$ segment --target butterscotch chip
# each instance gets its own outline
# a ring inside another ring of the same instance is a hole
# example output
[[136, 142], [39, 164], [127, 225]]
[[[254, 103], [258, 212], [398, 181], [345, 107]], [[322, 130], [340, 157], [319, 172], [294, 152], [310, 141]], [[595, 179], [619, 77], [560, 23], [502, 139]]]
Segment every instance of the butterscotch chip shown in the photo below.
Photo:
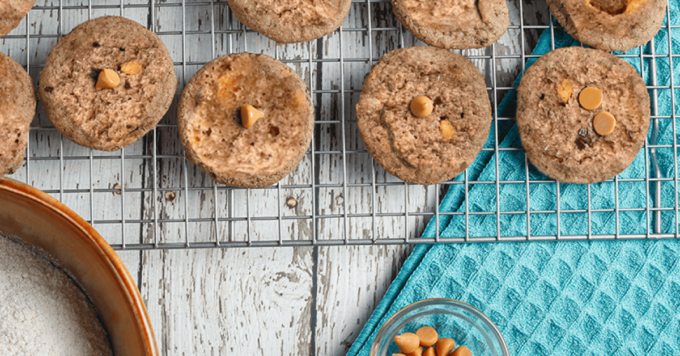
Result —
[[418, 346], [414, 351], [406, 355], [409, 356], [423, 356], [423, 353], [424, 349], [422, 346]]
[[436, 356], [435, 349], [434, 347], [429, 347], [423, 352], [423, 356]]
[[194, 75], [186, 87], [180, 100], [178, 114], [178, 127], [183, 146], [191, 162], [197, 165], [216, 181], [230, 186], [247, 187], [267, 187], [279, 181], [297, 166], [306, 153], [313, 135], [314, 121], [314, 111], [306, 84], [292, 69], [285, 64], [269, 56], [242, 53], [222, 56], [210, 62]]
[[602, 101], [602, 90], [598, 88], [592, 87], [587, 87], [582, 89], [579, 95], [579, 102], [584, 109], [591, 110], [595, 110], [601, 105]]
[[440, 121], [440, 131], [442, 132], [442, 136], [446, 138], [452, 138], [454, 135], [454, 129], [452, 125], [447, 121]]
[[564, 104], [568, 103], [569, 100], [573, 92], [573, 87], [570, 81], [566, 80], [563, 79], [560, 83], [559, 87], [558, 88], [558, 94], [562, 103]]
[[440, 356], [447, 356], [452, 352], [455, 347], [455, 342], [453, 339], [449, 338], [439, 338], [437, 341], [435, 346], [437, 355]]
[[30, 124], [35, 114], [36, 102], [35, 90], [31, 78], [23, 67], [7, 56], [0, 52], [0, 177], [6, 174], [11, 174], [21, 167], [28, 139]]
[[[603, 181], [620, 173], [628, 167], [638, 154], [646, 139], [650, 122], [650, 100], [644, 81], [636, 69], [624, 60], [603, 51], [578, 47], [556, 49], [544, 55], [527, 69], [518, 88], [518, 106], [516, 119], [522, 143], [528, 158], [535, 167], [546, 175], [561, 182], [585, 184]], [[607, 111], [616, 118], [618, 128], [606, 136], [599, 135], [593, 126], [593, 118], [597, 112], [585, 110], [580, 105], [563, 105], [555, 90], [555, 83], [565, 79], [570, 80], [575, 88], [590, 86], [604, 89], [607, 95], [601, 106], [602, 110]]]
[[420, 347], [420, 341], [417, 335], [413, 333], [403, 333], [405, 334], [398, 335], [394, 337], [394, 341], [397, 346], [399, 350], [406, 354], [410, 354], [416, 351], [416, 349]]
[[434, 345], [438, 339], [438, 335], [436, 330], [431, 327], [426, 326], [420, 328], [416, 331], [416, 335], [420, 338], [420, 345], [427, 347]]
[[[154, 128], [168, 110], [174, 98], [177, 86], [177, 79], [173, 62], [169, 52], [159, 37], [135, 21], [115, 16], [106, 16], [82, 23], [57, 43], [50, 55], [40, 76], [39, 90], [40, 98], [49, 118], [62, 135], [79, 145], [103, 151], [114, 151], [133, 144]], [[101, 71], [108, 68], [114, 73], [121, 64], [138, 61], [144, 70], [136, 75], [121, 75], [119, 85], [114, 89], [97, 90], [97, 82]]]
[[240, 113], [242, 124], [245, 128], [249, 128], [255, 124], [255, 122], [263, 118], [265, 113], [256, 109], [251, 105], [246, 104], [241, 107]]
[[469, 348], [465, 346], [460, 346], [453, 352], [453, 356], [471, 356], [471, 352]]
[[125, 73], [129, 75], [135, 75], [139, 73], [141, 71], [142, 67], [140, 63], [138, 62], [131, 61], [126, 63], [121, 66], [121, 72]]
[[433, 103], [431, 99], [425, 96], [417, 96], [411, 101], [410, 106], [411, 111], [413, 115], [420, 118], [424, 118], [428, 116], [432, 113], [433, 109]]
[[616, 120], [614, 116], [610, 113], [606, 111], [603, 111], [594, 116], [593, 123], [593, 127], [596, 132], [600, 135], [605, 136], [610, 134], [613, 132], [616, 125]]
[[120, 85], [120, 78], [118, 74], [114, 71], [110, 69], [104, 69], [99, 73], [98, 78], [96, 85], [96, 90], [101, 90], [105, 88], [114, 89]]
[[[474, 160], [487, 140], [492, 119], [490, 102], [484, 79], [478, 69], [466, 58], [442, 49], [426, 46], [418, 46], [392, 51], [383, 56], [366, 77], [359, 102], [356, 107], [358, 128], [367, 149], [381, 167], [393, 175], [407, 182], [419, 184], [435, 184], [451, 179], [464, 171]], [[433, 112], [425, 118], [414, 117], [409, 107], [414, 96], [423, 95], [433, 100]], [[444, 137], [441, 124], [442, 120], [450, 123], [455, 133], [451, 138]]]

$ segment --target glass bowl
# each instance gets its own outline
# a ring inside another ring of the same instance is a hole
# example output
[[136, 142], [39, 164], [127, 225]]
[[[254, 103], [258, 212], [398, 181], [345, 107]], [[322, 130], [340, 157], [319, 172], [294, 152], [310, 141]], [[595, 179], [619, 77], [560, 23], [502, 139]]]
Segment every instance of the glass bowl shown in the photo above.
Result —
[[385, 356], [400, 352], [393, 340], [396, 335], [408, 332], [415, 333], [420, 327], [427, 326], [433, 327], [438, 332], [439, 336], [451, 338], [456, 342], [456, 346], [466, 346], [470, 349], [473, 356], [510, 356], [507, 345], [501, 333], [489, 318], [473, 307], [465, 303], [449, 299], [428, 299], [408, 305], [398, 312], [384, 324], [378, 333], [371, 348], [370, 356]]

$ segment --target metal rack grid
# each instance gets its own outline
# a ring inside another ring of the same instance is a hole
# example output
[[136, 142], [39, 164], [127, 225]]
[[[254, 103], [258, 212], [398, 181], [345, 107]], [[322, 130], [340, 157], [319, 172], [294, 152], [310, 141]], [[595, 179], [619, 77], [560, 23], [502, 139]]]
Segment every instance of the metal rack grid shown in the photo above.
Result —
[[[644, 143], [645, 177], [625, 179], [617, 177], [603, 184], [613, 184], [614, 208], [596, 209], [591, 206], [591, 187], [587, 185], [587, 205], [585, 209], [562, 209], [559, 190], [567, 185], [546, 179], [530, 180], [530, 167], [525, 157], [523, 180], [480, 180], [469, 179], [466, 171], [463, 179], [426, 187], [407, 184], [385, 173], [369, 156], [358, 137], [353, 109], [361, 89], [361, 82], [371, 65], [389, 50], [419, 43], [395, 19], [388, 0], [354, 0], [349, 20], [338, 30], [320, 40], [293, 45], [279, 46], [240, 24], [223, 1], [195, 1], [159, 2], [143, 0], [59, 0], [57, 4], [41, 5], [39, 0], [19, 28], [0, 40], [0, 50], [21, 63], [36, 81], [54, 43], [80, 22], [106, 14], [126, 16], [146, 25], [163, 39], [173, 55], [180, 83], [173, 107], [156, 129], [135, 145], [113, 153], [86, 150], [62, 138], [40, 109], [33, 123], [24, 166], [12, 177], [31, 184], [63, 201], [95, 226], [116, 250], [195, 248], [388, 244], [411, 243], [511, 241], [569, 239], [678, 238], [677, 163], [669, 177], [662, 177], [656, 162], [656, 150], [670, 149], [676, 164], [675, 88], [673, 80], [673, 45], [668, 35], [669, 54], [655, 54], [653, 42], [650, 53], [619, 55], [639, 58], [641, 66], [651, 65], [652, 131], [656, 131], [660, 120], [672, 120], [673, 144], [655, 144], [656, 137]], [[176, 103], [183, 86], [200, 67], [219, 55], [244, 51], [267, 53], [293, 67], [308, 82], [316, 108], [315, 138], [300, 167], [274, 187], [261, 189], [239, 189], [216, 184], [184, 158], [175, 128]], [[518, 61], [522, 71], [531, 57], [527, 31], [550, 30], [554, 44], [556, 25], [525, 24], [522, 1], [517, 1], [520, 23], [510, 25], [506, 35], [519, 41], [520, 53], [501, 53], [496, 44], [479, 51], [463, 51], [485, 74], [494, 114], [491, 136], [498, 137], [499, 124], [514, 118], [498, 116], [496, 109], [503, 95], [515, 87], [497, 80], [501, 61]], [[464, 236], [419, 238], [427, 221], [445, 216], [463, 216], [466, 226]], [[467, 197], [472, 185], [495, 185], [495, 209], [490, 211], [470, 211]], [[645, 206], [628, 209], [619, 208], [619, 183], [634, 182], [645, 185]], [[504, 212], [499, 189], [509, 184], [526, 187], [526, 210]], [[529, 186], [536, 184], [555, 186], [555, 209], [532, 210]], [[464, 212], [439, 212], [438, 203], [449, 187], [462, 184], [465, 196]], [[581, 214], [589, 221], [587, 234], [561, 235], [560, 217], [564, 214]], [[495, 217], [496, 236], [469, 236], [469, 219], [477, 214]], [[620, 213], [635, 212], [645, 214], [647, 225], [643, 234], [619, 231]], [[531, 215], [553, 214], [557, 223], [554, 235], [531, 235]], [[503, 215], [525, 215], [527, 233], [522, 236], [503, 236]], [[593, 231], [590, 223], [592, 214], [613, 213], [616, 221], [616, 233]], [[658, 115], [657, 98], [661, 90], [671, 91], [672, 115]], [[661, 59], [671, 63], [670, 85], [657, 85], [656, 66]], [[661, 184], [672, 184], [676, 200], [673, 207], [660, 207]], [[521, 147], [500, 147], [496, 139], [493, 146], [482, 149], [496, 156], [508, 152], [522, 152]], [[671, 231], [661, 231], [660, 214], [674, 214]], [[674, 28], [670, 10], [663, 28], [669, 35]], [[290, 198], [296, 198], [296, 208], [286, 207]]]

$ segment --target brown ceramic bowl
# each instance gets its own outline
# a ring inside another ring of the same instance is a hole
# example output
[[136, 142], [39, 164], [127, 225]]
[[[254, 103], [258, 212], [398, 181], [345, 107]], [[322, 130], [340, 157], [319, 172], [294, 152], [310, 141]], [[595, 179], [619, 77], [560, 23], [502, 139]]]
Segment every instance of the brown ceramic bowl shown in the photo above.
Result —
[[32, 187], [11, 179], [0, 177], [0, 233], [17, 236], [27, 243], [43, 250], [75, 276], [92, 300], [108, 333], [115, 356], [159, 355], [154, 335], [144, 303], [132, 278], [121, 260], [104, 239], [87, 222], [64, 205], [48, 195]]

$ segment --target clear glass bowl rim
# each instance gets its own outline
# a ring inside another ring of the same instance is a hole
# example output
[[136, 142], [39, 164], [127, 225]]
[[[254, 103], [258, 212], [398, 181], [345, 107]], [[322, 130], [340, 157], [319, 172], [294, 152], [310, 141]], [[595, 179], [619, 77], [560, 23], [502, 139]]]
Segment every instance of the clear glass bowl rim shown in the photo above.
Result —
[[445, 298], [429, 298], [408, 305], [397, 312], [381, 327], [374, 340], [370, 352], [370, 356], [378, 356], [378, 349], [380, 340], [384, 338], [387, 329], [401, 321], [401, 316], [410, 311], [419, 308], [431, 305], [444, 304], [453, 305], [469, 312], [479, 319], [482, 323], [486, 324], [492, 332], [494, 337], [499, 343], [501, 347], [502, 356], [510, 356], [509, 350], [503, 336], [497, 326], [483, 313], [474, 307], [466, 303], [457, 300]]

